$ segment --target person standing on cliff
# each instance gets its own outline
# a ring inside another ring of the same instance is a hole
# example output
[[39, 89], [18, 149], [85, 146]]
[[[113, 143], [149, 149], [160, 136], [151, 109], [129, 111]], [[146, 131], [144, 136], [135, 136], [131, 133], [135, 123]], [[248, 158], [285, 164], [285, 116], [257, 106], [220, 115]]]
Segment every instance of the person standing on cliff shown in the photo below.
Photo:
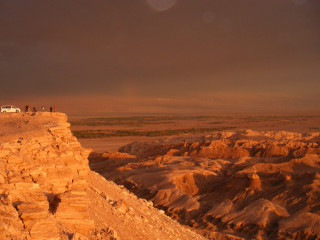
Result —
[[50, 107], [50, 111], [51, 113], [53, 109], [51, 105]]
[[54, 106], [53, 111], [56, 112], [56, 106]]

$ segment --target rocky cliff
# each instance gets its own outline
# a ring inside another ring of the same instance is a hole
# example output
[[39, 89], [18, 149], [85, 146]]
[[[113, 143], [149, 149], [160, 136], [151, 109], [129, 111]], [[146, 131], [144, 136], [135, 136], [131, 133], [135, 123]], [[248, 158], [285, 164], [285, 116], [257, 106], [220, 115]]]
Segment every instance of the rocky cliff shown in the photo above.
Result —
[[176, 239], [202, 239], [202, 237], [183, 227], [152, 207], [152, 203], [138, 199], [134, 195], [90, 171], [87, 158], [89, 151], [83, 148], [69, 130], [66, 115], [58, 113], [35, 113], [33, 114], [9, 114], [0, 116], [0, 235], [0, 239], [30, 239], [34, 240], [51, 239]]

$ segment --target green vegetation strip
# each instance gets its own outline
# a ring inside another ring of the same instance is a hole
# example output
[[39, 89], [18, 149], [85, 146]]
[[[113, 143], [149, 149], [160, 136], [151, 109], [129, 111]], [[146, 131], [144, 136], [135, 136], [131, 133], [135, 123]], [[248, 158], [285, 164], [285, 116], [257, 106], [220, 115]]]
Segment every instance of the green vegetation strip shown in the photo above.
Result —
[[164, 136], [168, 136], [186, 134], [204, 133], [207, 132], [220, 131], [225, 130], [232, 129], [235, 127], [228, 127], [224, 128], [201, 128], [179, 129], [165, 130], [159, 131], [155, 130], [153, 131], [146, 131], [124, 130], [109, 131], [97, 130], [91, 130], [73, 131], [74, 136], [78, 138], [97, 138], [114, 137], [135, 136], [157, 137]]
[[309, 119], [318, 117], [320, 116], [306, 115], [250, 115], [218, 115], [214, 116], [204, 115], [198, 116], [143, 116], [121, 117], [106, 117], [84, 118], [79, 120], [71, 121], [71, 125], [76, 126], [112, 126], [116, 125], [137, 126], [135, 127], [156, 124], [165, 124], [176, 123], [176, 121], [193, 120], [200, 121], [204, 121], [213, 120], [212, 124], [217, 124], [222, 123], [226, 120], [242, 120], [250, 122], [260, 122], [268, 120], [271, 121], [276, 121], [288, 119]]
[[176, 120], [197, 120], [202, 121], [208, 118], [207, 116], [151, 116], [147, 117], [133, 117], [103, 118], [105, 117], [97, 118], [88, 118], [76, 121], [72, 121], [70, 125], [77, 126], [112, 126], [117, 125], [138, 126], [142, 126], [152, 124], [166, 124], [175, 123]]
[[145, 125], [158, 124], [167, 124], [176, 123], [173, 121], [160, 121], [156, 122], [152, 121], [124, 121], [126, 120], [121, 121], [111, 120], [107, 121], [99, 120], [85, 120], [83, 121], [73, 121], [72, 120], [71, 125], [76, 126], [116, 126], [120, 125], [131, 126], [140, 127]]

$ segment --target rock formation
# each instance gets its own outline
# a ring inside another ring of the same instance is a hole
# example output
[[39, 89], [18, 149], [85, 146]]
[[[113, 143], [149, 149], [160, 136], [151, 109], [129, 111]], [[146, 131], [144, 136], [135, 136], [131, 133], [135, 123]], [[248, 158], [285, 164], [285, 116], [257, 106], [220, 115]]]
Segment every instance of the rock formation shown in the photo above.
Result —
[[65, 115], [58, 113], [25, 113], [21, 114], [8, 114], [0, 116], [0, 207], [0, 239], [13, 239], [17, 240], [26, 239], [38, 240], [49, 239], [55, 240], [62, 239], [82, 240], [115, 239], [176, 239], [180, 237], [184, 239], [203, 239], [202, 237], [183, 227], [152, 207], [151, 203], [137, 198], [126, 190], [104, 179], [99, 175], [90, 171], [87, 157], [89, 152], [80, 145], [69, 129], [69, 124]]
[[122, 147], [120, 151], [129, 155], [121, 159], [105, 158], [98, 154], [89, 156], [91, 168], [107, 178], [125, 186], [139, 196], [153, 201], [154, 205], [166, 211], [168, 215], [182, 223], [194, 227], [200, 233], [210, 239], [320, 239], [319, 223], [320, 205], [320, 133], [304, 134], [285, 132], [256, 132], [248, 130], [235, 132], [220, 132], [204, 136], [192, 137], [173, 137], [156, 141], [135, 142]]

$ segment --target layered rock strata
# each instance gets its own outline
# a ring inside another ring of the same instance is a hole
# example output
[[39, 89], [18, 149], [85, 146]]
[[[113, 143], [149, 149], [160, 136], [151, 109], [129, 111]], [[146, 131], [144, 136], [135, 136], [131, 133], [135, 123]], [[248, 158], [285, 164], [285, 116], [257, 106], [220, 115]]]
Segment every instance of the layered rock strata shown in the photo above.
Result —
[[[44, 120], [45, 124], [49, 124], [49, 126], [40, 126], [33, 131], [23, 134], [23, 129], [21, 129], [22, 134], [15, 133], [11, 140], [0, 144], [1, 169], [0, 180], [1, 207], [11, 211], [1, 211], [2, 213], [11, 212], [11, 216], [0, 215], [2, 232], [8, 239], [12, 238], [21, 239], [31, 237], [31, 239], [60, 239], [60, 230], [58, 224], [65, 226], [71, 232], [79, 232], [85, 234], [93, 227], [93, 221], [89, 219], [87, 210], [88, 202], [87, 192], [88, 184], [87, 180], [89, 171], [87, 158], [88, 152], [82, 148], [70, 131], [65, 115], [56, 113], [54, 116], [42, 114], [42, 118], [53, 118], [54, 122]], [[25, 115], [26, 121], [33, 121], [32, 116]], [[16, 228], [12, 228], [12, 222], [20, 226]], [[14, 138], [19, 135], [18, 139]]]
[[143, 201], [130, 194], [125, 190], [111, 182], [104, 180], [101, 176], [90, 171], [87, 157], [89, 152], [81, 146], [70, 130], [66, 115], [58, 113], [0, 114], [0, 239], [17, 240], [48, 240], [106, 240], [125, 239], [129, 240], [144, 239], [178, 239], [181, 235], [181, 239], [200, 240], [204, 238], [183, 227], [152, 207], [149, 202]]

